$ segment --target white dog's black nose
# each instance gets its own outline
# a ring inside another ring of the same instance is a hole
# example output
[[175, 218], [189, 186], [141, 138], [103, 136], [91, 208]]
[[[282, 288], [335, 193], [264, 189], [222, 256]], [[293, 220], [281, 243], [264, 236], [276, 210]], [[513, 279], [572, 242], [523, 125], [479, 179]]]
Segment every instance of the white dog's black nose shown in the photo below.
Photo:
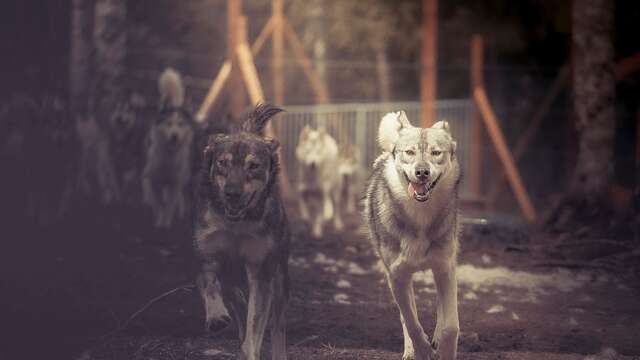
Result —
[[429, 178], [430, 174], [430, 172], [428, 168], [426, 167], [416, 167], [415, 171], [415, 175], [417, 179], [421, 181], [425, 181]]

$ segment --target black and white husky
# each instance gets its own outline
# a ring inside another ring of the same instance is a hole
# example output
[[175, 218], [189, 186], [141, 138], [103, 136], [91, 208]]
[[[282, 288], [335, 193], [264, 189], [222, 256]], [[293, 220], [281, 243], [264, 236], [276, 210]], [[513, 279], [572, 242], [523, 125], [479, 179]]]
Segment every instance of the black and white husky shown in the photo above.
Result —
[[[420, 128], [412, 126], [403, 111], [384, 115], [379, 128], [379, 143], [384, 152], [374, 162], [372, 175], [367, 187], [363, 215], [370, 239], [382, 263], [391, 292], [399, 310], [403, 327], [404, 345], [403, 359], [427, 360], [437, 358], [449, 360], [456, 358], [459, 327], [457, 300], [456, 259], [460, 227], [458, 211], [458, 188], [460, 177], [460, 168], [456, 158], [456, 143], [452, 138], [447, 121], [439, 121], [429, 128]], [[432, 269], [437, 289], [437, 320], [432, 342], [419, 322], [413, 287], [413, 273], [427, 269]]]
[[161, 107], [156, 123], [152, 126], [148, 139], [149, 145], [146, 156], [146, 162], [143, 172], [143, 194], [144, 202], [152, 208], [155, 220], [155, 226], [167, 228], [172, 226], [174, 220], [182, 217], [186, 214], [187, 202], [187, 188], [191, 179], [191, 171], [192, 147], [194, 132], [190, 115], [184, 106], [184, 87], [179, 73], [169, 67], [160, 76], [158, 80], [158, 86], [161, 98]]
[[322, 238], [326, 224], [332, 219], [334, 228], [339, 231], [343, 228], [342, 216], [335, 209], [336, 201], [339, 195], [340, 187], [340, 177], [338, 171], [338, 165], [339, 155], [338, 146], [334, 138], [328, 133], [324, 127], [320, 127], [316, 130], [306, 125], [300, 134], [299, 140], [296, 150], [296, 157], [298, 161], [298, 187], [300, 212], [302, 219], [306, 222], [310, 222], [312, 229], [311, 233], [314, 238]]

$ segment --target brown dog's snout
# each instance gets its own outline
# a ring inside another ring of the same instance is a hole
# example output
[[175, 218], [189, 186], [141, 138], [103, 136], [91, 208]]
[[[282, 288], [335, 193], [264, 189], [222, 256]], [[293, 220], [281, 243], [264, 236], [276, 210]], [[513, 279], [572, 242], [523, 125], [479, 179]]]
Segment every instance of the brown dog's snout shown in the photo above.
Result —
[[225, 199], [228, 203], [232, 204], [236, 204], [240, 202], [242, 200], [243, 196], [243, 192], [241, 188], [240, 187], [231, 185], [232, 186], [226, 186], [224, 192]]

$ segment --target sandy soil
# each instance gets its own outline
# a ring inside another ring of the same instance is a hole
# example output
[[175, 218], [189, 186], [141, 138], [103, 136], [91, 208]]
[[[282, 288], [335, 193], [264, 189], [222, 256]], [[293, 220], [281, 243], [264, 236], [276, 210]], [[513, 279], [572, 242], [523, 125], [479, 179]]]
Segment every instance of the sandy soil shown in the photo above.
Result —
[[[30, 229], [19, 223], [22, 234], [2, 262], [3, 274], [10, 274], [2, 284], [2, 309], [8, 310], [3, 324], [8, 332], [0, 342], [0, 359], [29, 359], [45, 354], [52, 359], [231, 359], [238, 346], [231, 331], [213, 338], [202, 333], [203, 315], [198, 295], [194, 291], [180, 290], [152, 304], [129, 322], [129, 317], [157, 295], [192, 281], [196, 269], [191, 255], [188, 224], [168, 232], [134, 231], [130, 222], [86, 214], [76, 219], [76, 225], [62, 228]], [[640, 304], [637, 285], [603, 272], [539, 268], [532, 265], [530, 253], [505, 250], [529, 242], [528, 232], [519, 227], [468, 226], [461, 240], [461, 252], [458, 270], [461, 320], [460, 359], [581, 359], [611, 347], [597, 359], [621, 358], [640, 358]], [[398, 316], [369, 245], [360, 232], [358, 218], [353, 216], [345, 233], [330, 233], [324, 240], [313, 240], [307, 235], [308, 229], [293, 218], [294, 240], [291, 259], [292, 296], [288, 318], [289, 354], [292, 359], [401, 359], [402, 333]], [[419, 310], [425, 329], [433, 330], [435, 289], [430, 273], [416, 275]], [[54, 234], [65, 246], [46, 240]]]

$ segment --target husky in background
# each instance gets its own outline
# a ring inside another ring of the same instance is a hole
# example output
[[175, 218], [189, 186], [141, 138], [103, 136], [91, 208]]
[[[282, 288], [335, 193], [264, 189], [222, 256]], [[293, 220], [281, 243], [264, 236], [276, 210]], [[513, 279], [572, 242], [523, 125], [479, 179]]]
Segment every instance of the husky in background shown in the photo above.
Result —
[[226, 134], [211, 135], [205, 150], [200, 182], [198, 221], [195, 233], [195, 248], [202, 261], [202, 272], [197, 282], [205, 307], [206, 317], [205, 327], [207, 331], [217, 332], [227, 327], [234, 316], [238, 329], [242, 348], [238, 359], [259, 360], [266, 324], [271, 320], [271, 352], [273, 360], [286, 360], [286, 310], [289, 291], [288, 265], [290, 234], [285, 210], [279, 193], [278, 180], [279, 165], [277, 151], [279, 144], [277, 140], [264, 138], [263, 131], [269, 119], [282, 110], [269, 105], [259, 105], [246, 118], [241, 130]]
[[156, 122], [152, 127], [148, 139], [149, 145], [146, 157], [146, 164], [143, 171], [143, 201], [151, 207], [155, 220], [155, 226], [167, 228], [171, 226], [176, 218], [181, 218], [186, 214], [187, 198], [187, 190], [191, 177], [192, 144], [194, 136], [194, 130], [192, 126], [191, 116], [184, 106], [184, 88], [180, 74], [171, 68], [167, 68], [160, 76], [158, 82], [160, 97], [160, 113]]
[[[404, 340], [404, 350], [403, 359], [427, 360], [439, 357], [444, 360], [451, 360], [456, 358], [459, 327], [457, 300], [456, 262], [460, 228], [458, 210], [458, 189], [460, 178], [460, 168], [456, 158], [456, 143], [452, 138], [447, 122], [441, 121], [428, 128], [413, 127], [403, 111], [384, 115], [379, 128], [379, 144], [384, 152], [374, 162], [372, 175], [367, 187], [363, 215], [370, 239], [382, 263], [388, 284], [401, 316]], [[413, 274], [428, 268], [433, 272], [437, 290], [437, 320], [432, 343], [419, 322], [412, 280]]]
[[343, 219], [348, 215], [356, 213], [357, 203], [360, 199], [364, 189], [364, 170], [360, 163], [360, 153], [358, 148], [352, 145], [347, 145], [342, 148], [339, 156], [337, 169], [339, 178], [336, 190], [337, 193], [335, 197], [336, 205], [336, 215]]
[[334, 216], [334, 206], [340, 179], [337, 169], [338, 155], [338, 146], [333, 137], [322, 127], [315, 130], [306, 125], [301, 132], [296, 150], [296, 157], [298, 161], [298, 179], [299, 205], [302, 219], [306, 222], [311, 222], [312, 230], [312, 237], [321, 238], [323, 234], [325, 223], [332, 218], [334, 219], [334, 226], [336, 230], [340, 230], [344, 227], [340, 216]]
[[110, 110], [110, 114], [106, 119], [104, 128], [109, 140], [109, 146], [114, 167], [121, 200], [126, 203], [140, 203], [140, 180], [142, 171], [145, 165], [145, 140], [149, 133], [150, 128], [149, 119], [153, 118], [155, 114], [149, 114], [155, 110], [149, 111], [146, 100], [141, 94], [134, 92], [119, 97], [114, 105]]
[[336, 186], [334, 199], [335, 203], [335, 215], [338, 219], [342, 220], [351, 215], [356, 213], [357, 203], [361, 200], [364, 188], [364, 170], [360, 164], [360, 152], [357, 147], [350, 145], [342, 146], [338, 161], [337, 171], [338, 173], [338, 180]]

